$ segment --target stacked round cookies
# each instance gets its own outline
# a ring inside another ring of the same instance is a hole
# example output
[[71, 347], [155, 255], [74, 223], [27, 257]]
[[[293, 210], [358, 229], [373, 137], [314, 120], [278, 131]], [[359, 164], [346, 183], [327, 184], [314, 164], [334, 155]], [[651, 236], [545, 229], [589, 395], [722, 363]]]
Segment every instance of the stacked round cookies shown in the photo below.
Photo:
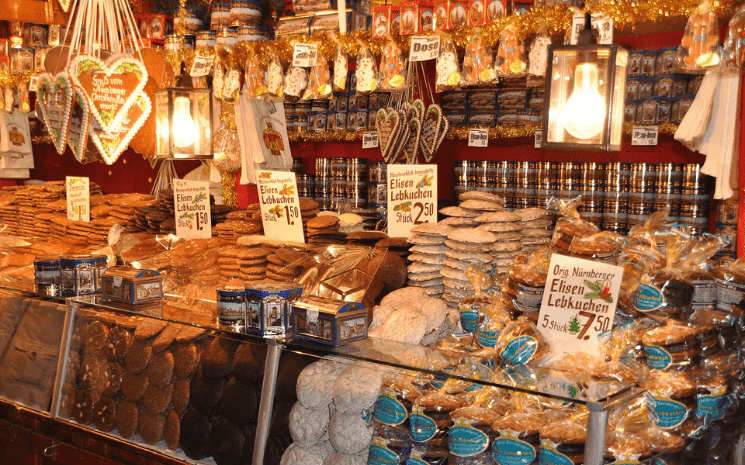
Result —
[[448, 234], [446, 242], [448, 249], [445, 253], [447, 258], [440, 272], [443, 276], [444, 293], [443, 298], [450, 306], [456, 306], [459, 301], [475, 292], [475, 288], [468, 271], [472, 265], [489, 269], [492, 260], [491, 251], [496, 239], [494, 234], [486, 230], [475, 228], [460, 228], [452, 231]]
[[520, 215], [514, 212], [506, 211], [496, 211], [483, 214], [474, 219], [480, 224], [477, 228], [491, 233], [494, 237], [494, 242], [491, 247], [492, 265], [496, 267], [496, 271], [502, 274], [506, 273], [516, 257], [521, 253], [523, 246], [521, 242], [522, 236], [522, 227], [520, 223]]
[[339, 228], [340, 221], [338, 217], [334, 215], [322, 215], [308, 220], [306, 230], [307, 242], [311, 244], [326, 244], [343, 243], [345, 240], [345, 235], [340, 233]]
[[278, 248], [266, 257], [268, 262], [266, 273], [267, 278], [269, 278], [280, 281], [295, 281], [300, 275], [301, 268], [296, 264], [307, 255], [300, 251], [294, 250], [290, 248]]
[[554, 215], [546, 209], [538, 208], [526, 208], [513, 211], [520, 217], [519, 222], [522, 228], [521, 232], [523, 249], [524, 253], [531, 253], [543, 247], [549, 245], [555, 223]]
[[424, 223], [413, 227], [408, 242], [412, 244], [410, 248], [407, 285], [425, 289], [426, 294], [431, 297], [441, 297], [444, 291], [442, 275], [439, 273], [447, 257], [444, 253], [449, 249], [445, 244], [447, 236], [452, 230], [450, 226], [439, 223]]
[[225, 216], [227, 220], [216, 225], [213, 229], [213, 235], [233, 239], [243, 235], [258, 234], [263, 234], [263, 226], [260, 217], [260, 213], [257, 218], [250, 210], [237, 210], [228, 212]]

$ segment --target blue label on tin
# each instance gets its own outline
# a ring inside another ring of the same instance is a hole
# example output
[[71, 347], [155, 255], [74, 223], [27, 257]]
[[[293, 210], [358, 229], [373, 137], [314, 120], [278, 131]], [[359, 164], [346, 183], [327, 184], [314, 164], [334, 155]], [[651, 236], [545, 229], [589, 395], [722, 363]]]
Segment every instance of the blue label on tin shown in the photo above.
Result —
[[529, 465], [534, 461], [537, 455], [535, 449], [531, 444], [517, 439], [499, 438], [494, 441], [492, 448], [492, 454], [496, 462], [501, 465]]
[[398, 455], [383, 445], [374, 444], [369, 447], [367, 465], [396, 465], [400, 463], [400, 460]]
[[478, 343], [483, 347], [488, 348], [494, 348], [496, 344], [497, 335], [498, 333], [494, 331], [486, 331], [479, 328], [476, 334], [476, 338]]
[[407, 410], [396, 398], [385, 394], [379, 396], [375, 404], [373, 416], [380, 423], [391, 425], [397, 425], [403, 423], [407, 417]]
[[467, 424], [463, 425], [458, 424], [459, 420], [456, 420], [456, 426], [452, 427], [448, 433], [449, 449], [451, 454], [462, 457], [468, 457], [480, 454], [487, 449], [489, 442], [487, 435], [483, 432], [474, 428]]
[[654, 287], [644, 283], [641, 283], [638, 287], [633, 296], [634, 307], [638, 310], [643, 312], [652, 311], [662, 306], [663, 302], [663, 297], [661, 291]]
[[476, 329], [478, 322], [478, 312], [470, 308], [460, 311], [460, 316], [461, 326], [463, 330], [468, 333], [473, 333]]
[[664, 349], [662, 347], [645, 344], [644, 348], [648, 366], [652, 369], [659, 370], [665, 370], [672, 364], [673, 360], [671, 355]]
[[719, 420], [723, 418], [726, 410], [730, 404], [728, 396], [725, 394], [721, 394], [717, 395], [702, 395], [697, 398], [697, 407], [695, 411], [695, 416], [702, 419], [708, 414], [711, 421]]
[[437, 432], [437, 427], [434, 420], [419, 410], [415, 410], [416, 413], [412, 413], [410, 417], [410, 431], [413, 440], [417, 442], [424, 442], [434, 437]]
[[669, 429], [677, 427], [685, 421], [688, 415], [688, 410], [685, 405], [679, 402], [651, 394], [648, 391], [646, 400], [648, 407], [652, 410], [651, 414], [656, 425], [657, 426], [664, 429]]
[[410, 456], [407, 460], [405, 465], [429, 465], [429, 464], [418, 457]]
[[555, 448], [550, 445], [546, 445], [543, 441], [539, 449], [539, 465], [574, 465], [574, 462], [566, 456], [558, 452]]
[[536, 351], [538, 346], [538, 342], [535, 338], [528, 336], [520, 336], [508, 342], [500, 354], [504, 361], [512, 365], [525, 364], [532, 358]]

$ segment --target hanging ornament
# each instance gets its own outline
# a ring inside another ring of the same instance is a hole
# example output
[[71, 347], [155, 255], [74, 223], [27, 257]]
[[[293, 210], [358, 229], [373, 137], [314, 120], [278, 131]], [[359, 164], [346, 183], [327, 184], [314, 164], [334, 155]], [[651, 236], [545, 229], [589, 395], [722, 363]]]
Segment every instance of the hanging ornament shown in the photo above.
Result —
[[717, 48], [719, 42], [718, 23], [718, 18], [711, 10], [708, 0], [704, 0], [695, 13], [691, 14], [688, 20], [681, 43], [676, 54], [676, 65], [680, 71], [688, 73], [705, 73], [707, 69], [719, 64], [720, 58]]
[[265, 67], [257, 54], [251, 54], [246, 61], [246, 65], [244, 91], [250, 97], [259, 97], [264, 95], [268, 92], [267, 81], [267, 72]]
[[459, 69], [457, 53], [454, 42], [449, 38], [443, 38], [442, 43], [436, 65], [436, 72], [435, 91], [439, 93], [456, 89], [460, 83], [461, 79], [461, 75]]
[[333, 88], [334, 92], [347, 92], [348, 55], [344, 48], [338, 45], [334, 59], [334, 65]]
[[239, 97], [241, 85], [241, 69], [236, 65], [231, 65], [227, 73], [222, 90], [222, 100], [228, 102], [233, 102]]
[[283, 96], [286, 101], [293, 102], [299, 101], [308, 84], [308, 71], [304, 68], [291, 66], [286, 73], [284, 81], [285, 82]]
[[745, 64], [745, 5], [743, 5], [732, 18], [729, 23], [727, 36], [724, 43], [724, 58], [727, 69], [735, 72], [739, 72]]
[[472, 37], [466, 46], [463, 64], [464, 85], [475, 86], [484, 85], [492, 83], [496, 77], [496, 73], [492, 66], [493, 62], [491, 49], [487, 46], [482, 36], [480, 28], [476, 28]]
[[396, 91], [402, 89], [405, 84], [405, 79], [404, 75], [407, 60], [404, 56], [400, 47], [393, 40], [389, 40], [383, 49], [383, 56], [381, 61], [379, 74], [380, 78], [380, 90], [387, 91]]
[[524, 74], [527, 66], [524, 56], [524, 46], [517, 33], [514, 25], [510, 24], [504, 29], [500, 35], [495, 68], [498, 76], [519, 76]]
[[220, 128], [216, 132], [213, 144], [214, 147], [213, 152], [214, 156], [213, 161], [214, 166], [222, 173], [229, 172], [235, 172], [241, 168], [241, 150], [235, 118], [234, 107], [232, 104], [224, 103], [221, 106], [221, 113], [220, 118], [221, 124]]
[[284, 93], [283, 83], [284, 77], [282, 67], [279, 60], [276, 55], [273, 54], [270, 58], [267, 70], [268, 93], [273, 96], [282, 97]]
[[318, 99], [328, 99], [332, 92], [332, 85], [331, 74], [329, 69], [328, 62], [323, 54], [319, 52], [315, 66], [310, 69], [309, 84], [308, 88], [303, 96], [303, 100]]
[[355, 90], [358, 95], [368, 95], [377, 90], [378, 86], [377, 68], [375, 63], [375, 59], [369, 47], [363, 45], [360, 47], [357, 59], [357, 67], [355, 72], [356, 82]]
[[551, 45], [551, 38], [543, 27], [532, 42], [529, 53], [528, 80], [528, 84], [532, 86], [543, 84], [547, 68], [548, 47]]

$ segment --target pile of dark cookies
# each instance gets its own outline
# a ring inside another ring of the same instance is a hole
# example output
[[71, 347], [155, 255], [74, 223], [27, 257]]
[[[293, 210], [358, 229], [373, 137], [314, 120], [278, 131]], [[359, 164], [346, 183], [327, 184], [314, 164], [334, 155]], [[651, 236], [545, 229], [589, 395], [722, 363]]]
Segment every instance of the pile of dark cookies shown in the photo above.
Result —
[[260, 211], [257, 204], [249, 205], [248, 210], [237, 210], [231, 211], [226, 214], [226, 221], [216, 224], [213, 228], [213, 234], [222, 237], [235, 239], [239, 236], [257, 234], [263, 234], [263, 228]]
[[[134, 217], [135, 225], [138, 230], [147, 232], [151, 234], [158, 234], [163, 235], [176, 233], [175, 207], [174, 204], [174, 193], [172, 189], [165, 189], [158, 192], [158, 199], [156, 205], [137, 208], [133, 211]], [[212, 225], [213, 227], [225, 221], [232, 209], [225, 205], [217, 205], [213, 196], [210, 194], [210, 212]], [[217, 236], [219, 232], [213, 229], [213, 235]]]
[[346, 234], [341, 233], [339, 230], [340, 219], [334, 215], [322, 215], [308, 220], [306, 227], [307, 242], [310, 244], [340, 244], [346, 242]]

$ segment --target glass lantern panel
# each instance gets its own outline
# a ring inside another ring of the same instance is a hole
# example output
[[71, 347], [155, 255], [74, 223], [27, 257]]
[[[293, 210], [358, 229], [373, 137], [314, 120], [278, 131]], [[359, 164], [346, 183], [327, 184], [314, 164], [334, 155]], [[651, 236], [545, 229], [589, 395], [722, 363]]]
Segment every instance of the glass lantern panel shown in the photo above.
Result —
[[169, 158], [169, 141], [170, 133], [168, 120], [169, 110], [168, 106], [169, 98], [168, 91], [166, 90], [155, 93], [155, 107], [156, 129], [156, 156], [159, 158]]
[[624, 118], [624, 107], [626, 91], [626, 80], [628, 61], [628, 50], [618, 47], [616, 57], [616, 62], [614, 72], [614, 82], [612, 100], [612, 104], [609, 149], [616, 151], [621, 150], [623, 124]]

